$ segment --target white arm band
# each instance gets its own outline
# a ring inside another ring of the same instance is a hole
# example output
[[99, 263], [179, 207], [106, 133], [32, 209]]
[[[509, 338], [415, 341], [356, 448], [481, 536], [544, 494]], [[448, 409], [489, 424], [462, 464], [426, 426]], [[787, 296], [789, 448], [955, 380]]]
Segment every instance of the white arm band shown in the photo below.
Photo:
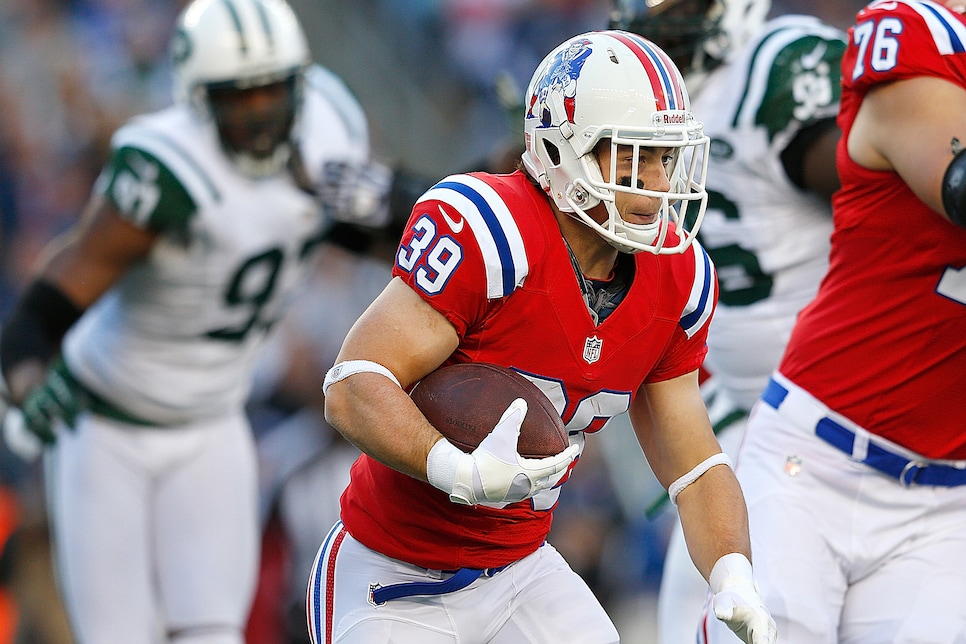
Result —
[[382, 365], [368, 360], [349, 360], [335, 364], [326, 374], [322, 388], [325, 395], [331, 385], [358, 373], [367, 372], [376, 373], [384, 376], [390, 380], [398, 386], [401, 386], [398, 380], [390, 370]]
[[679, 494], [687, 487], [693, 483], [701, 476], [714, 466], [721, 465], [726, 465], [733, 469], [732, 463], [729, 457], [723, 453], [718, 453], [701, 462], [690, 471], [672, 483], [668, 488], [668, 492], [671, 503], [676, 505], [676, 500]]

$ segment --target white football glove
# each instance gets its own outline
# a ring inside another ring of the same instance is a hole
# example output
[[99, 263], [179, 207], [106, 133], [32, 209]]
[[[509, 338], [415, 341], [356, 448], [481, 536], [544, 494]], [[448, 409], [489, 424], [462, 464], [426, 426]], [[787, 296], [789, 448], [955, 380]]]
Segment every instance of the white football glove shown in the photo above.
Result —
[[27, 428], [21, 411], [15, 407], [8, 407], [2, 417], [3, 432], [4, 440], [10, 451], [24, 461], [29, 463], [35, 461], [43, 451], [45, 444], [38, 436]]
[[318, 193], [327, 213], [336, 221], [373, 228], [378, 228], [386, 225], [390, 217], [389, 201], [393, 178], [392, 168], [376, 161], [354, 163], [330, 161], [324, 165]]
[[713, 595], [712, 604], [715, 616], [726, 624], [745, 644], [774, 644], [777, 640], [777, 626], [763, 602], [753, 576], [751, 562], [741, 553], [732, 553], [722, 557], [715, 563], [710, 576], [710, 584]]
[[427, 478], [432, 485], [449, 494], [451, 502], [467, 505], [486, 503], [500, 504], [518, 502], [532, 497], [541, 491], [555, 486], [567, 473], [579, 453], [579, 445], [574, 444], [555, 456], [537, 459], [523, 458], [517, 451], [517, 443], [527, 408], [526, 401], [518, 398], [511, 403], [495, 427], [471, 454], [465, 453], [444, 438], [438, 441], [430, 451], [427, 461]]

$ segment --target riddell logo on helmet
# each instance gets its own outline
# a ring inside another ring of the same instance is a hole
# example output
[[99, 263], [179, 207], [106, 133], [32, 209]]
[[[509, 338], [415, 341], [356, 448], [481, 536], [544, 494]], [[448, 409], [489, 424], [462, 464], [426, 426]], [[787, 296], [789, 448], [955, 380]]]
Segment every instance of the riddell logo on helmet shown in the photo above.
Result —
[[676, 113], [670, 114], [666, 113], [661, 115], [661, 119], [664, 124], [685, 124], [685, 115], [680, 113]]

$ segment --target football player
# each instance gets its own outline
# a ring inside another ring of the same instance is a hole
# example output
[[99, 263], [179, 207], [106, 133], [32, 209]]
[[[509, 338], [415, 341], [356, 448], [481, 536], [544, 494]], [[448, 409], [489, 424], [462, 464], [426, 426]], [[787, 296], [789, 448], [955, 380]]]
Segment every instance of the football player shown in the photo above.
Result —
[[[668, 0], [651, 8], [642, 0], [616, 0], [612, 23], [654, 40], [679, 62], [692, 96], [694, 111], [703, 117], [705, 132], [712, 140], [707, 187], [710, 202], [698, 237], [718, 269], [720, 298], [709, 333], [705, 367], [712, 377], [702, 385], [723, 451], [734, 457], [750, 410], [779, 361], [799, 310], [813, 298], [828, 265], [829, 237], [832, 228], [830, 199], [839, 184], [835, 168], [835, 149], [840, 133], [835, 122], [840, 93], [840, 61], [845, 48], [845, 29], [863, 2], [809, 2], [809, 10], [818, 17], [783, 13], [794, 3], [763, 0]], [[667, 644], [692, 641], [707, 593], [707, 583], [694, 572], [678, 522], [670, 535], [658, 599], [658, 642]]]
[[[739, 455], [738, 474], [748, 502], [756, 567], [763, 595], [789, 643], [966, 642], [966, 427], [966, 396], [961, 395], [966, 359], [966, 152], [966, 27], [962, 2], [875, 1], [856, 15], [843, 58], [838, 167], [842, 187], [834, 196], [830, 265], [815, 298], [800, 313], [781, 361], [748, 422]], [[709, 642], [729, 640], [708, 620]]]
[[[323, 542], [311, 573], [307, 598], [312, 642], [618, 642], [618, 631], [592, 592], [546, 539], [561, 487], [585, 443], [613, 417], [629, 411], [639, 443], [680, 511], [696, 566], [716, 590], [721, 616], [746, 642], [775, 642], [774, 625], [754, 586], [743, 497], [726, 458], [715, 439], [696, 380], [718, 291], [713, 266], [695, 237], [704, 213], [708, 139], [691, 109], [683, 80], [668, 56], [650, 41], [625, 31], [583, 33], [559, 45], [537, 68], [526, 92], [522, 167], [509, 174], [470, 173], [448, 176], [417, 201], [396, 253], [392, 281], [354, 325], [325, 381], [327, 420], [362, 450], [342, 499], [341, 518]], [[462, 452], [431, 427], [405, 392], [439, 366], [469, 361], [494, 363], [518, 370], [546, 393], [571, 433], [571, 446], [555, 456], [530, 460], [517, 454], [516, 439], [526, 408], [517, 400], [473, 453]], [[689, 205], [694, 223], [684, 225]]]
[[7, 394], [20, 411], [24, 429], [46, 442], [47, 482], [60, 587], [76, 640], [91, 644], [152, 644], [158, 641], [215, 644], [241, 644], [254, 586], [259, 546], [254, 441], [243, 410], [256, 352], [311, 264], [312, 252], [330, 225], [323, 209], [378, 209], [379, 182], [368, 182], [371, 194], [355, 198], [325, 177], [358, 187], [361, 174], [344, 168], [368, 168], [368, 131], [361, 107], [340, 80], [310, 62], [309, 48], [295, 13], [283, 0], [195, 0], [183, 8], [172, 44], [176, 93], [173, 107], [134, 118], [113, 135], [111, 156], [78, 225], [48, 246], [36, 276], [3, 328], [0, 353]]

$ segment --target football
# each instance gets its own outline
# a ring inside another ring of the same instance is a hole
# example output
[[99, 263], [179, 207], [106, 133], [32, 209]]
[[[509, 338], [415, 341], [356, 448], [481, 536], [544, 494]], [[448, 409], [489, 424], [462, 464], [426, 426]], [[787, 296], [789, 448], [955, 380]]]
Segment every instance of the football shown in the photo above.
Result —
[[547, 397], [529, 380], [513, 370], [489, 363], [461, 363], [440, 368], [419, 381], [410, 393], [412, 400], [433, 426], [452, 443], [465, 452], [472, 452], [496, 425], [511, 402], [517, 398], [523, 398], [528, 404], [518, 443], [518, 454], [530, 458], [539, 458], [556, 455], [569, 446], [568, 433], [560, 417]]

